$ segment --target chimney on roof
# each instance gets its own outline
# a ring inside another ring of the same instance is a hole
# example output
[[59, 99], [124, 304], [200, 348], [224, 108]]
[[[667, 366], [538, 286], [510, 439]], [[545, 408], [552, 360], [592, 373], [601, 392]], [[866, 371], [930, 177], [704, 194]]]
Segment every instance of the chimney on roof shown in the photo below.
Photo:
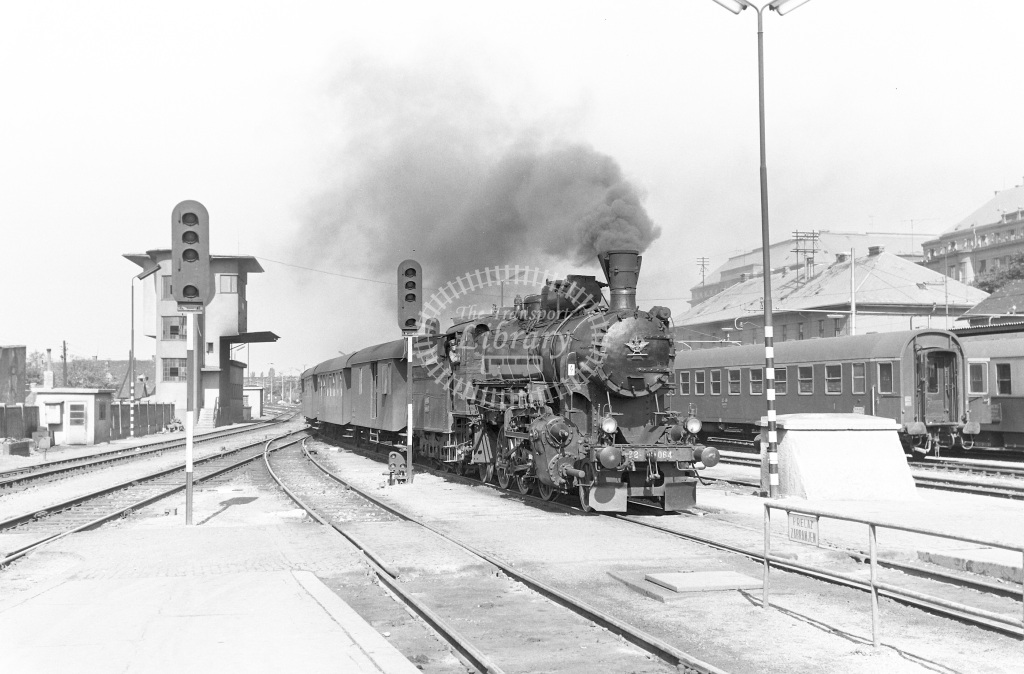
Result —
[[839, 263], [843, 263], [847, 261], [848, 255], [847, 253], [843, 252], [836, 254], [836, 262]]
[[740, 278], [740, 283], [746, 282], [748, 279], [748, 274], [746, 273], [741, 273]]
[[869, 256], [876, 256], [883, 252], [884, 252], [884, 246], [872, 246], [868, 248], [868, 252]]

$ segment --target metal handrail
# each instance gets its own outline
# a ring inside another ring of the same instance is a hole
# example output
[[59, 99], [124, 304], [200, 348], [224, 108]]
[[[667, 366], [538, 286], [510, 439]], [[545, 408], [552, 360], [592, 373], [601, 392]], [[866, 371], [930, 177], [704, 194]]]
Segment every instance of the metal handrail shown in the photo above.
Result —
[[[893, 522], [885, 522], [808, 507], [764, 502], [763, 596], [762, 607], [767, 609], [769, 605], [769, 573], [771, 564], [793, 566], [793, 561], [771, 555], [771, 509], [820, 518], [826, 518], [868, 525], [870, 569], [869, 587], [871, 598], [872, 620], [872, 640], [875, 647], [880, 646], [878, 599], [879, 589], [893, 596], [929, 603], [996, 623], [1021, 629], [1024, 637], [1024, 583], [1021, 591], [1022, 615], [1020, 619], [1010, 619], [1003, 615], [884, 583], [878, 580], [877, 563], [877, 528], [889, 529], [1004, 549], [1020, 553], [1024, 569], [1024, 545], [950, 533], [928, 528], [910, 526]], [[846, 574], [841, 574], [810, 566], [799, 565], [808, 570], [842, 580], [860, 582]]]

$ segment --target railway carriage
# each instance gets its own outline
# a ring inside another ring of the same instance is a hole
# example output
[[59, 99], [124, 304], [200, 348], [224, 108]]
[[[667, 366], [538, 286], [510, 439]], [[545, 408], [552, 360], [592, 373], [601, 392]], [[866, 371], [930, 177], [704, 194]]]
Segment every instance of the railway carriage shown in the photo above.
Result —
[[1020, 332], [993, 335], [961, 336], [967, 356], [967, 391], [971, 418], [980, 422], [980, 433], [976, 438], [978, 446], [1019, 450], [1024, 449], [1024, 336]]
[[[859, 413], [891, 418], [900, 423], [903, 445], [917, 453], [925, 453], [958, 444], [966, 434], [969, 443], [979, 429], [978, 423], [969, 419], [964, 348], [957, 336], [946, 330], [917, 330], [775, 343], [776, 410], [779, 414], [800, 413]], [[741, 444], [753, 444], [765, 409], [764, 350], [763, 346], [738, 346], [680, 352], [675, 359], [677, 390], [672, 404], [701, 418], [704, 423], [702, 437], [713, 441], [716, 437]]]

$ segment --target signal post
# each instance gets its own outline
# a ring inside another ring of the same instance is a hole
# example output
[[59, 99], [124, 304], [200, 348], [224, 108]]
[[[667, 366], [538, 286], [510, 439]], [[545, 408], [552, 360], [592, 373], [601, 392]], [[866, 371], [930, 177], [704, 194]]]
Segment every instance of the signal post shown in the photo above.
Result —
[[186, 446], [186, 525], [193, 525], [193, 472], [195, 407], [200, 395], [200, 361], [203, 353], [195, 316], [203, 313], [206, 305], [212, 298], [214, 290], [209, 241], [209, 217], [207, 209], [197, 201], [185, 200], [172, 209], [172, 294], [178, 305], [178, 311], [186, 314], [187, 356], [187, 402], [185, 418]]
[[407, 370], [406, 403], [407, 407], [406, 468], [407, 482], [412, 482], [413, 478], [413, 337], [419, 328], [422, 308], [422, 269], [419, 263], [412, 259], [401, 262], [397, 270], [397, 314], [398, 324], [406, 340]]

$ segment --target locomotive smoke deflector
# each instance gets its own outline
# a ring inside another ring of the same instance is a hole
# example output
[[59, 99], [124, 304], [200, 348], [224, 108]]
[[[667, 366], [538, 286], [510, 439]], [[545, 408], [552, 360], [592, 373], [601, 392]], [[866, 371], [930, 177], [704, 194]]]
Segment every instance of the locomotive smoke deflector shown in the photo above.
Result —
[[636, 250], [616, 250], [602, 253], [598, 258], [608, 282], [609, 290], [609, 306], [614, 311], [623, 310], [632, 311], [636, 309], [636, 289], [642, 258]]

